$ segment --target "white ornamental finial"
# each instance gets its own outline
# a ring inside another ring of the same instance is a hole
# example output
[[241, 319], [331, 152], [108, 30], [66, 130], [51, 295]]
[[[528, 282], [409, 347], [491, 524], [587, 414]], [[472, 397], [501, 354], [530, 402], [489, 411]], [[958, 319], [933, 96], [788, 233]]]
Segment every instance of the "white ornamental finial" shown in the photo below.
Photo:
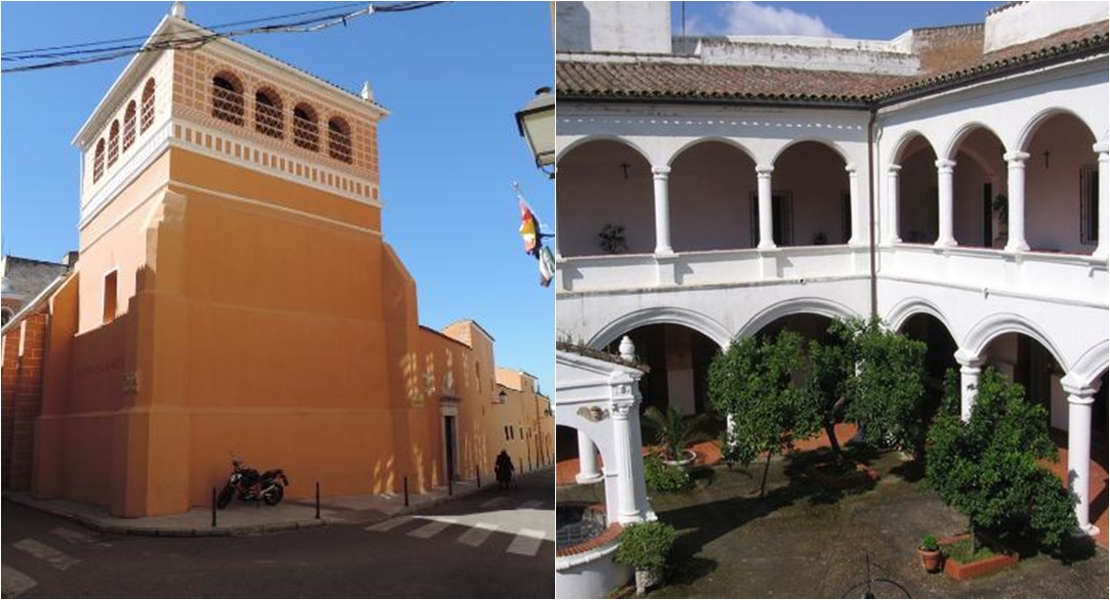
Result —
[[373, 101], [374, 97], [373, 90], [368, 81], [365, 81], [360, 94], [362, 99], [369, 101]]
[[635, 347], [630, 337], [626, 335], [621, 340], [619, 347], [620, 358], [627, 362], [635, 362]]
[[179, 0], [175, 0], [171, 8], [171, 16], [184, 19], [186, 15], [186, 10], [183, 2]]

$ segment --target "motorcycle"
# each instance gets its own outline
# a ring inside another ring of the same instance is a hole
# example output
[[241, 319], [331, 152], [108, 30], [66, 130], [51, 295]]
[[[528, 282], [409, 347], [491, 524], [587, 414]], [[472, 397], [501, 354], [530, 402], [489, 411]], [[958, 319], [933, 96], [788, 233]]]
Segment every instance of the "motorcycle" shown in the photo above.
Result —
[[232, 459], [233, 471], [217, 499], [217, 508], [225, 509], [235, 495], [242, 501], [263, 501], [268, 505], [276, 505], [282, 500], [284, 493], [284, 487], [289, 485], [287, 477], [281, 469], [268, 470], [261, 474], [255, 469], [248, 467], [244, 462], [237, 459]]

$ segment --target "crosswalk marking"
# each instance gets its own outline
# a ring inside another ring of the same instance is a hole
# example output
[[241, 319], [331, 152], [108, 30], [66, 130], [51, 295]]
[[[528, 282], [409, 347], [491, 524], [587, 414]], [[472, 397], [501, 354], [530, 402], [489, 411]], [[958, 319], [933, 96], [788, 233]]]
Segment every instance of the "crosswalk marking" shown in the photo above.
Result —
[[482, 503], [481, 506], [483, 508], [493, 508], [502, 504], [506, 503], [509, 499], [504, 496], [498, 496], [493, 498]]
[[381, 532], [387, 532], [409, 521], [414, 517], [407, 515], [406, 516], [398, 517], [369, 526], [365, 528], [366, 531]]
[[441, 520], [432, 521], [408, 533], [409, 536], [427, 539], [436, 535], [458, 521], [451, 519], [439, 519]]
[[50, 533], [64, 539], [72, 544], [91, 544], [97, 541], [95, 537], [86, 533], [60, 527], [51, 530]]
[[528, 556], [535, 556], [543, 540], [545, 533], [539, 530], [522, 529], [510, 544], [506, 551], [510, 553]]
[[477, 547], [483, 544], [493, 532], [499, 529], [499, 525], [487, 523], [477, 523], [460, 536], [456, 541], [473, 547]]
[[67, 555], [52, 547], [32, 539], [28, 538], [16, 543], [13, 546], [38, 558], [46, 561], [54, 568], [60, 570], [65, 570], [80, 562], [80, 560]]
[[28, 590], [36, 586], [37, 582], [21, 572], [6, 565], [2, 565], [2, 574], [0, 587], [4, 598], [14, 598], [19, 596]]
[[543, 501], [539, 500], [530, 500], [520, 504], [518, 508], [529, 509], [538, 508], [543, 505]]

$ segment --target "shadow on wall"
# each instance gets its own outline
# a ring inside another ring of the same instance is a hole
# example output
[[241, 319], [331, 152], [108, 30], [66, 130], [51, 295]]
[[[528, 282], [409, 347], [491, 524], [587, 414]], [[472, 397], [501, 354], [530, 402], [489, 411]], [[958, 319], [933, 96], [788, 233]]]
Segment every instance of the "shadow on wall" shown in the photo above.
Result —
[[557, 51], [565, 51], [588, 52], [592, 51], [590, 21], [590, 13], [584, 2], [565, 2], [561, 1], [556, 3], [556, 47]]

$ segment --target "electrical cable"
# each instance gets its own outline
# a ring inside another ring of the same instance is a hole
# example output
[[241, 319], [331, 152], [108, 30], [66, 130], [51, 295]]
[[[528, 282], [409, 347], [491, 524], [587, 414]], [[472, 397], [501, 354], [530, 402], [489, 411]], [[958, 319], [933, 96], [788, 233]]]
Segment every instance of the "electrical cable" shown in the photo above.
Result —
[[[179, 37], [175, 34], [163, 34], [159, 36], [168, 35], [169, 39], [145, 43], [93, 49], [73, 49], [82, 46], [94, 45], [92, 43], [69, 46], [70, 50], [53, 53], [43, 53], [50, 48], [22, 52], [29, 54], [36, 51], [40, 54], [25, 56], [4, 56], [1, 60], [7, 61], [52, 58], [63, 59], [48, 62], [17, 66], [0, 69], [0, 73], [12, 73], [89, 64], [112, 60], [140, 53], [173, 49], [195, 50], [214, 40], [222, 38], [229, 39], [253, 34], [272, 33], [312, 33], [340, 25], [346, 25], [349, 21], [358, 17], [371, 15], [377, 12], [407, 12], [445, 3], [436, 1], [432, 2], [404, 2], [386, 5], [356, 4], [365, 8], [349, 13], [337, 13], [294, 22], [260, 26], [241, 30], [214, 32], [186, 38]], [[323, 9], [241, 22], [237, 24], [255, 23], [321, 12]], [[348, 4], [328, 8], [332, 10], [356, 5]], [[137, 38], [124, 38], [116, 41], [123, 41]], [[61, 50], [66, 47], [54, 47]]]

